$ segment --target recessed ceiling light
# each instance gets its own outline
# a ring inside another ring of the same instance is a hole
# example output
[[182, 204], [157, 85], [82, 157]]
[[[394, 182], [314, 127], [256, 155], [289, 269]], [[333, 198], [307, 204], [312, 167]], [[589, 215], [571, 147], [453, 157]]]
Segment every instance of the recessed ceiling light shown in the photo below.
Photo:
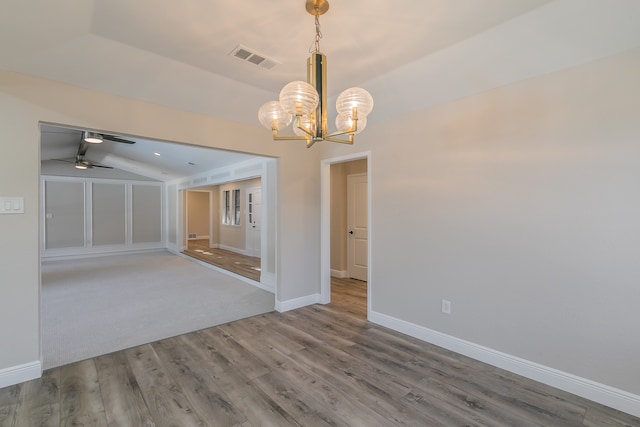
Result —
[[152, 153], [156, 156], [161, 156], [161, 154], [157, 152]]

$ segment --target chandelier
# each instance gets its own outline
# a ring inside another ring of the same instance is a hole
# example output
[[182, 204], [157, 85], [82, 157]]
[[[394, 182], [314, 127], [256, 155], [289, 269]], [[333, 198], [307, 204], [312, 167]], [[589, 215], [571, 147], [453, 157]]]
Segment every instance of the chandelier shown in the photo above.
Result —
[[[318, 18], [329, 10], [329, 3], [325, 0], [307, 0], [305, 6], [308, 13], [315, 16], [315, 47], [307, 61], [307, 81], [294, 81], [284, 86], [279, 94], [279, 101], [269, 101], [260, 107], [258, 117], [261, 124], [272, 131], [274, 140], [306, 140], [307, 149], [320, 140], [349, 144], [353, 144], [355, 134], [359, 133], [365, 128], [367, 115], [373, 110], [373, 98], [365, 89], [355, 87], [347, 89], [338, 96], [336, 103], [337, 116], [335, 121], [336, 131], [329, 133], [327, 125], [327, 95], [326, 72], [327, 65], [326, 56], [320, 52], [320, 41], [322, 35]], [[293, 122], [293, 135], [278, 136], [278, 132]]]

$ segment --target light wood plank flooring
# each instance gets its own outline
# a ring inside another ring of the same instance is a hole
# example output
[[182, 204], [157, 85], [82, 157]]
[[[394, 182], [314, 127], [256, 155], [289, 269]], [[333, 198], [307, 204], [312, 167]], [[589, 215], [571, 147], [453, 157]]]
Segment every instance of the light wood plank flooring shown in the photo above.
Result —
[[260, 282], [260, 273], [261, 261], [259, 257], [252, 257], [239, 254], [228, 250], [213, 248], [209, 248], [209, 243], [208, 239], [188, 240], [188, 248], [182, 253], [202, 261], [256, 281]]
[[366, 321], [366, 283], [351, 280], [334, 279], [332, 283], [332, 304], [316, 305], [280, 314], [275, 312], [168, 339], [46, 371], [42, 378], [0, 390], [0, 426], [59, 426], [63, 425], [106, 426], [384, 426], [640, 426], [639, 419], [492, 367], [370, 323]]

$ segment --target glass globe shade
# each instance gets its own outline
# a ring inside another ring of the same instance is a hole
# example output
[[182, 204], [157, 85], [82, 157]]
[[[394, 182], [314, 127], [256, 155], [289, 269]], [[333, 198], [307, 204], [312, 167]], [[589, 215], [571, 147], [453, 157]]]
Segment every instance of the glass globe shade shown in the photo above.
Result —
[[372, 96], [365, 90], [361, 88], [354, 87], [345, 90], [339, 95], [336, 101], [336, 109], [339, 115], [351, 116], [352, 114], [353, 108], [357, 108], [358, 119], [364, 118], [372, 111], [374, 104]]
[[308, 83], [301, 81], [293, 81], [284, 86], [280, 93], [279, 97], [280, 103], [283, 109], [293, 115], [307, 115], [317, 108], [319, 100], [319, 96], [315, 88]]
[[271, 129], [274, 127], [279, 130], [289, 125], [292, 120], [292, 116], [282, 108], [278, 101], [269, 101], [261, 106], [258, 112], [258, 117], [261, 124], [266, 128]]
[[[312, 120], [310, 115], [303, 115], [305, 116], [301, 116], [300, 121], [301, 125], [312, 132], [314, 132], [315, 124]], [[298, 136], [309, 136], [309, 134], [298, 128], [295, 121], [294, 120], [293, 130], [294, 134]]]
[[[352, 116], [348, 115], [338, 115], [335, 122], [336, 128], [340, 131], [344, 131], [351, 128], [353, 124]], [[360, 118], [360, 114], [358, 114], [357, 129], [353, 134], [358, 134], [364, 130], [367, 124], [366, 116]]]

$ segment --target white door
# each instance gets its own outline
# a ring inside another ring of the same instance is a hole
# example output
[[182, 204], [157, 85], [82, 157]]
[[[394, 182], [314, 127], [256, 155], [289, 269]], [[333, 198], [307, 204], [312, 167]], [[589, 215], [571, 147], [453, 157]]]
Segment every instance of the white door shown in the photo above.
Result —
[[256, 257], [260, 257], [261, 245], [261, 188], [249, 188], [247, 191], [247, 218], [246, 247], [247, 255]]
[[366, 174], [347, 175], [347, 255], [348, 271], [349, 277], [364, 281], [367, 281], [368, 264], [368, 200], [367, 191], [368, 187]]

